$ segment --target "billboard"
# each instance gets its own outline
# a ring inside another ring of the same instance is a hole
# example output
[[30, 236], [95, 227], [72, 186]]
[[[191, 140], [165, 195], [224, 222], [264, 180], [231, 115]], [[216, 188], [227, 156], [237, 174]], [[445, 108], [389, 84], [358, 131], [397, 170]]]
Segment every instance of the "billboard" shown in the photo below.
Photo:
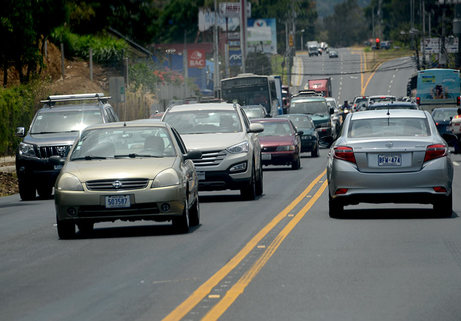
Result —
[[274, 17], [269, 19], [248, 19], [248, 24], [247, 33], [248, 37], [247, 40], [248, 52], [260, 52], [273, 54], [277, 54], [276, 24], [276, 20]]

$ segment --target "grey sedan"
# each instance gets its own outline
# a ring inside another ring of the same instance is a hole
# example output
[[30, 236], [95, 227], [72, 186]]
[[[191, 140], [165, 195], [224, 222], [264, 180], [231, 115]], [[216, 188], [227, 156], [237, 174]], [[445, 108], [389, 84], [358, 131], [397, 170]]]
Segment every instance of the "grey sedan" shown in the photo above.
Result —
[[433, 204], [435, 212], [441, 216], [449, 218], [452, 214], [452, 195], [453, 165], [448, 153], [448, 148], [445, 141], [440, 136], [430, 114], [421, 110], [378, 110], [349, 114], [346, 118], [341, 136], [336, 141], [331, 147], [328, 160], [327, 170], [329, 189], [329, 213], [331, 218], [341, 216], [345, 205], [351, 205], [361, 203], [410, 203]]

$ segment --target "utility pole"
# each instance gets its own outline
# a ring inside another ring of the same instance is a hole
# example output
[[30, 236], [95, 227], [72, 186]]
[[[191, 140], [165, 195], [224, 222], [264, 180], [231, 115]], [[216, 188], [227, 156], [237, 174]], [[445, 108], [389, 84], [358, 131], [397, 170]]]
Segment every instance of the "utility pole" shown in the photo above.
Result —
[[424, 0], [421, 0], [421, 7], [422, 15], [421, 13], [422, 23], [422, 56], [423, 54], [422, 61], [422, 68], [425, 69], [426, 69], [426, 60], [425, 45], [426, 47], [425, 38], [425, 4]]
[[455, 7], [455, 17], [453, 21], [453, 32], [458, 38], [458, 51], [456, 55], [456, 68], [460, 68], [461, 66], [461, 40], [460, 42], [461, 35], [461, 4], [456, 4]]
[[219, 54], [218, 49], [219, 51], [218, 40], [218, 21], [217, 4], [217, 0], [214, 0], [214, 18], [215, 16], [214, 23], [214, 85], [215, 97], [219, 97], [220, 95], [220, 80], [219, 61]]
[[242, 63], [242, 73], [246, 73], [246, 54], [247, 50], [246, 39], [247, 26], [246, 7], [246, 0], [240, 0], [240, 41], [241, 45]]

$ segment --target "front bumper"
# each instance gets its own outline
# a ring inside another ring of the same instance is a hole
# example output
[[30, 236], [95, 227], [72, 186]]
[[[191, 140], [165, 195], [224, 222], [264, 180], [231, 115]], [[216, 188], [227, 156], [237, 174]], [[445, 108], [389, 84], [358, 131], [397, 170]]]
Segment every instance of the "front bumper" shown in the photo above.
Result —
[[295, 161], [297, 161], [298, 157], [298, 153], [295, 151], [281, 151], [277, 152], [262, 152], [261, 159], [262, 157], [262, 164], [265, 165], [290, 165]]
[[[157, 188], [148, 188], [136, 190], [114, 191], [90, 191], [86, 189], [83, 191], [63, 191], [56, 188], [55, 195], [55, 206], [58, 219], [62, 220], [99, 222], [121, 220], [131, 221], [140, 220], [166, 221], [183, 214], [185, 203], [185, 190], [181, 185]], [[105, 203], [105, 197], [114, 195], [128, 195], [130, 200], [130, 207], [126, 208], [106, 208]]]
[[16, 169], [18, 177], [20, 176], [24, 177], [25, 176], [29, 177], [32, 181], [40, 182], [40, 184], [46, 184], [49, 186], [54, 186], [56, 179], [59, 174], [64, 163], [64, 159], [62, 159], [62, 164], [53, 164], [49, 158], [26, 157], [16, 155]]

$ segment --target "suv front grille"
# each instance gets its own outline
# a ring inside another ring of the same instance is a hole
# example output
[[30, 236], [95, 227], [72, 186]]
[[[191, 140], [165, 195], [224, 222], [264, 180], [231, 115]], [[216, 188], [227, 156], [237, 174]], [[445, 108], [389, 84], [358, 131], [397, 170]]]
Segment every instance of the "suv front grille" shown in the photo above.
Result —
[[88, 190], [99, 191], [104, 191], [125, 190], [142, 189], [147, 187], [149, 180], [144, 178], [133, 178], [131, 179], [117, 179], [97, 180], [87, 181], [86, 183]]
[[71, 147], [71, 145], [64, 145], [62, 146], [39, 146], [38, 149], [38, 157], [41, 158], [48, 158], [52, 156], [55, 156], [66, 157]]
[[225, 151], [210, 151], [208, 152], [202, 152], [202, 158], [193, 160], [194, 163], [197, 168], [208, 166], [218, 166], [226, 156], [226, 155]]

